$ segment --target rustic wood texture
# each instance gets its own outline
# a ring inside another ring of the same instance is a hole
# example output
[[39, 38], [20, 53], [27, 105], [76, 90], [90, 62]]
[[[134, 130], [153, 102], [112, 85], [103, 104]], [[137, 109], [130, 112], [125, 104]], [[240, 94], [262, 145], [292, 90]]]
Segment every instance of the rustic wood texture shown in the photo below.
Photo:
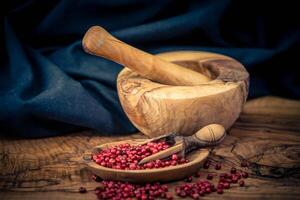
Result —
[[198, 85], [211, 80], [208, 77], [189, 69], [185, 68], [173, 63], [168, 62], [160, 58], [138, 49], [127, 44], [119, 40], [110, 34], [104, 29], [98, 26], [93, 26], [88, 30], [83, 39], [82, 45], [86, 52], [95, 55], [111, 60], [129, 68], [140, 74], [140, 75], [156, 82], [173, 85]]
[[[223, 143], [212, 151], [210, 158], [224, 163], [221, 171], [227, 171], [226, 167], [233, 165], [240, 169], [240, 161], [247, 160], [251, 163], [249, 170], [250, 178], [246, 179], [246, 186], [242, 188], [235, 186], [221, 195], [211, 194], [202, 199], [299, 199], [300, 192], [299, 188], [300, 184], [300, 102], [272, 97], [267, 97], [248, 101], [239, 119], [229, 131], [229, 133]], [[101, 143], [127, 139], [144, 138], [142, 134], [135, 134], [124, 136], [106, 136], [88, 131], [68, 135], [42, 139], [26, 139], [0, 138], [0, 199], [28, 199], [32, 200], [47, 199], [97, 199], [92, 190], [99, 184], [91, 180], [89, 172], [80, 161], [82, 154], [86, 151]], [[77, 191], [80, 186], [85, 186], [90, 191], [86, 194], [79, 194]], [[172, 192], [174, 187], [180, 183], [174, 182], [169, 184]], [[205, 170], [201, 169], [202, 173], [214, 172], [213, 169]]]
[[[213, 80], [200, 85], [188, 86], [174, 86], [156, 83], [149, 80], [126, 68], [121, 71], [118, 76], [117, 85], [119, 98], [124, 111], [133, 124], [142, 132], [151, 137], [154, 137], [172, 132], [177, 132], [186, 135], [191, 135], [204, 126], [211, 124], [221, 124], [227, 129], [232, 126], [242, 110], [248, 94], [249, 76], [243, 65], [234, 59], [213, 53], [189, 51], [183, 51], [179, 52], [170, 52], [157, 55], [159, 57], [163, 58], [168, 61], [177, 63], [183, 66], [205, 74]], [[181, 77], [186, 76], [183, 72]]]

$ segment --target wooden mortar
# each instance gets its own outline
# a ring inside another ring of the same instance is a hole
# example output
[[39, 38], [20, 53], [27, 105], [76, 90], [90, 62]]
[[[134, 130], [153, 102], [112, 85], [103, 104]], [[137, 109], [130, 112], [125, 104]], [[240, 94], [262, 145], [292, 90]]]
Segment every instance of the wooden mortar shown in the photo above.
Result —
[[157, 83], [144, 78], [128, 68], [124, 68], [118, 75], [117, 83], [118, 93], [122, 107], [130, 120], [141, 132], [151, 137], [166, 134], [172, 132], [178, 132], [184, 135], [191, 135], [202, 127], [212, 123], [221, 124], [227, 129], [235, 122], [242, 110], [248, 94], [249, 80], [249, 75], [241, 63], [229, 57], [218, 54], [205, 52], [187, 51], [178, 51], [159, 54], [157, 55], [167, 61], [175, 63], [202, 73], [206, 75], [213, 80], [199, 85], [191, 86], [173, 86]]
[[125, 68], [118, 74], [117, 85], [118, 93], [122, 107], [130, 120], [141, 132], [151, 137], [167, 134], [172, 132], [176, 132], [186, 135], [191, 135], [204, 126], [211, 124], [221, 124], [227, 129], [231, 126], [238, 117], [242, 109], [248, 94], [249, 80], [249, 75], [241, 63], [229, 57], [223, 55], [205, 52], [185, 51], [164, 53], [154, 56], [131, 46], [117, 39], [101, 27], [95, 26], [89, 29], [85, 35], [82, 42], [85, 51], [92, 54], [103, 57], [123, 65]]

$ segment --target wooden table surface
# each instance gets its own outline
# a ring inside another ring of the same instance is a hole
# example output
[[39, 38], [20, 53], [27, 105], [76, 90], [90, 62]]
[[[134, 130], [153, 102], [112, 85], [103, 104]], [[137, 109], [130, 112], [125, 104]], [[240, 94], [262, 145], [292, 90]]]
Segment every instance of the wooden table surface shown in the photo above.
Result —
[[[234, 186], [222, 195], [214, 194], [207, 195], [204, 199], [300, 199], [300, 101], [296, 101], [272, 97], [266, 97], [252, 100], [247, 103], [239, 119], [229, 131], [229, 134], [222, 144], [213, 150], [210, 156], [211, 159], [224, 162], [222, 171], [228, 171], [230, 165], [239, 168], [241, 160], [248, 160], [251, 164], [249, 170], [250, 178], [245, 179], [247, 185], [243, 188]], [[2, 137], [0, 141], [0, 199], [29, 199], [33, 200], [44, 199], [96, 199], [93, 190], [99, 184], [91, 180], [90, 174], [81, 162], [81, 156], [85, 151], [101, 143], [112, 141], [145, 137], [140, 134], [136, 134], [124, 136], [104, 136], [98, 133], [90, 131], [86, 131], [63, 136], [40, 139], [15, 139]], [[85, 187], [90, 191], [85, 194], [78, 193], [78, 189], [81, 185]], [[178, 182], [169, 184], [172, 192]], [[200, 169], [205, 173], [215, 171], [212, 169], [206, 170]]]

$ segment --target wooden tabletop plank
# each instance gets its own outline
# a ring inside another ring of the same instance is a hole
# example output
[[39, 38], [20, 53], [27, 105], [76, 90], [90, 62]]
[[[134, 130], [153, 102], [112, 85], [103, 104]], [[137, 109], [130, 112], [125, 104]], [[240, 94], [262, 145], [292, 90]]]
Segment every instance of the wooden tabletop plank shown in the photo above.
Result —
[[[234, 186], [222, 195], [214, 194], [207, 195], [204, 199], [212, 199], [217, 197], [223, 199], [299, 199], [300, 192], [299, 188], [300, 184], [300, 101], [288, 100], [275, 97], [265, 97], [249, 101], [239, 119], [229, 131], [228, 136], [221, 145], [212, 150], [210, 158], [223, 163], [221, 171], [227, 171], [232, 165], [239, 169], [241, 160], [246, 160], [250, 162], [249, 174], [251, 178], [245, 179], [246, 186], [242, 188]], [[39, 139], [28, 139], [0, 138], [0, 199], [82, 199], [97, 199], [93, 192], [94, 188], [98, 186], [97, 182], [92, 181], [90, 172], [85, 169], [81, 161], [81, 156], [84, 152], [101, 143], [126, 139], [143, 138], [142, 134], [136, 134], [120, 136], [104, 136], [91, 130], [62, 136]], [[84, 186], [90, 191], [86, 194], [81, 194], [77, 192], [80, 186]], [[203, 177], [209, 172], [216, 172], [212, 169], [206, 170], [202, 169]], [[169, 184], [172, 192], [174, 187], [180, 183], [175, 182]]]

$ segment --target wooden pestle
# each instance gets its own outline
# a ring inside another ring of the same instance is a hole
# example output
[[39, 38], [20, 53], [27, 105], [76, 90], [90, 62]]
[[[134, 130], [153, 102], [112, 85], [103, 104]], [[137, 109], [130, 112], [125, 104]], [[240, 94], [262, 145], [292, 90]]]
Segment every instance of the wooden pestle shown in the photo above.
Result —
[[81, 44], [86, 52], [95, 55], [105, 58], [120, 64], [127, 67], [136, 72], [142, 76], [154, 81], [157, 82], [170, 85], [180, 85], [185, 86], [199, 85], [206, 82], [210, 81], [210, 79], [204, 75], [200, 73], [180, 66], [173, 63], [168, 62], [158, 57], [145, 52], [129, 45], [119, 40], [110, 34], [103, 28], [99, 26], [92, 26], [86, 33]]

